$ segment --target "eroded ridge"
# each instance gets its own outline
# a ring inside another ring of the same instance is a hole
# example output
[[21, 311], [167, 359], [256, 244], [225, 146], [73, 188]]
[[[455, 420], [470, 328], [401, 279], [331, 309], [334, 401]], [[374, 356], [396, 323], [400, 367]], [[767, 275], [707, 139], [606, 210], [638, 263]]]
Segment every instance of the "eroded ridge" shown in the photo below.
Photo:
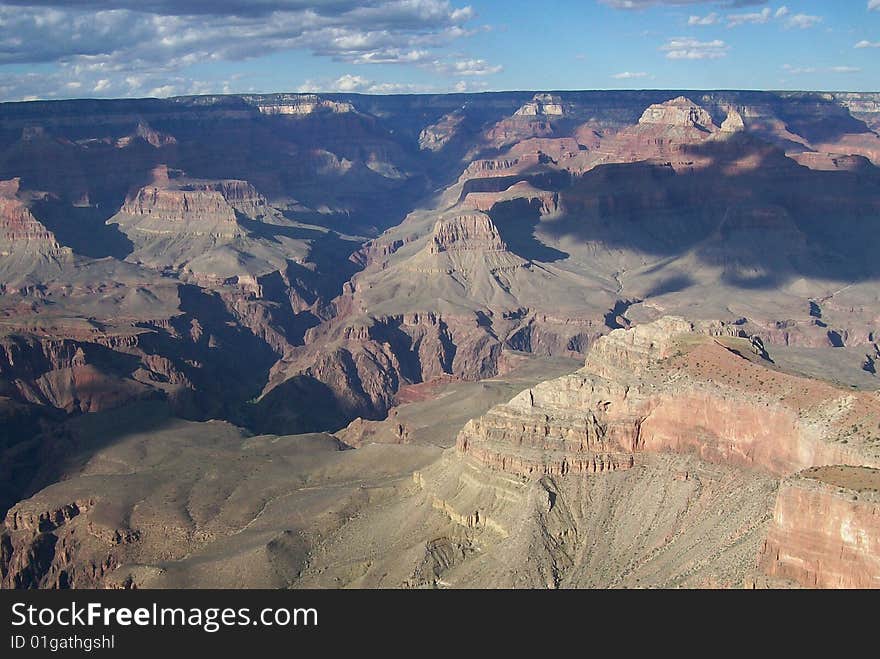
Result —
[[457, 438], [458, 451], [484, 464], [524, 476], [612, 471], [632, 466], [642, 452], [692, 453], [709, 462], [757, 469], [782, 477], [816, 465], [853, 464], [880, 466], [877, 439], [859, 428], [877, 428], [880, 421], [880, 402], [875, 395], [840, 389], [826, 383], [782, 372], [761, 356], [754, 354], [749, 338], [737, 336], [734, 328], [714, 323], [691, 323], [678, 318], [667, 318], [628, 330], [615, 330], [595, 343], [582, 370], [535, 386], [467, 424]]

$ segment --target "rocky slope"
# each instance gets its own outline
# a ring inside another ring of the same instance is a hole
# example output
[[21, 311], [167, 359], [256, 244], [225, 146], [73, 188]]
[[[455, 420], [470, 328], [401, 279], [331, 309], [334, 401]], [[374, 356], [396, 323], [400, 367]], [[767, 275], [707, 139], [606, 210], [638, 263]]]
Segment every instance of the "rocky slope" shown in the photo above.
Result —
[[42, 269], [51, 272], [57, 272], [60, 262], [69, 261], [72, 257], [72, 252], [59, 244], [54, 234], [33, 215], [28, 203], [28, 195], [21, 193], [21, 181], [18, 177], [0, 182], [0, 255], [2, 259], [0, 270], [3, 280], [0, 284], [0, 292], [4, 292], [13, 284], [22, 283], [32, 277], [35, 271]]
[[[569, 475], [568, 480], [603, 480], [622, 470], [641, 470], [657, 464], [656, 455], [693, 455], [701, 462], [741, 471], [745, 479], [761, 472], [782, 479], [771, 524], [765, 530], [767, 513], [756, 527], [767, 536], [752, 559], [773, 584], [786, 580], [808, 587], [876, 587], [878, 548], [872, 545], [876, 513], [877, 467], [880, 463], [880, 401], [874, 393], [857, 393], [779, 371], [767, 358], [752, 353], [748, 340], [736, 336], [736, 329], [719, 325], [697, 326], [681, 319], [668, 318], [629, 330], [615, 330], [592, 346], [584, 370], [525, 390], [510, 401], [467, 423], [458, 435], [457, 451], [468, 460], [494, 471], [535, 480]], [[742, 584], [758, 583], [747, 563], [740, 565]], [[692, 471], [667, 472], [667, 481], [694, 478]]]
[[[128, 418], [139, 419], [86, 456], [66, 460], [67, 478], [11, 508], [3, 527], [1, 571], [5, 585], [51, 587], [263, 586], [444, 587], [740, 587], [744, 585], [871, 586], [878, 552], [871, 544], [877, 469], [828, 465], [791, 474], [805, 464], [877, 463], [878, 398], [786, 373], [755, 353], [733, 328], [666, 319], [652, 324], [614, 332], [595, 342], [583, 370], [533, 386], [528, 375], [506, 387], [528, 386], [508, 402], [486, 409], [499, 395], [481, 396], [482, 383], [438, 385], [416, 394], [386, 421], [357, 422], [336, 436], [250, 437], [230, 424], [165, 421], [157, 409], [94, 414], [66, 424], [72, 440], [82, 445]], [[468, 414], [482, 414], [461, 429], [455, 450], [437, 448], [452, 414], [472, 403]], [[657, 421], [683, 406], [690, 406], [671, 427]], [[361, 448], [348, 451], [339, 438]]]

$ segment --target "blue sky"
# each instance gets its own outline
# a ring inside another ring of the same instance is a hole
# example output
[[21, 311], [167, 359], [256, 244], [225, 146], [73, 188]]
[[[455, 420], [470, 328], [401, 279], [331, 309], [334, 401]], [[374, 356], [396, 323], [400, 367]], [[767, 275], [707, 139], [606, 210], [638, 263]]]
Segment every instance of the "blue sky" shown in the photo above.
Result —
[[780, 3], [761, 0], [563, 0], [527, 1], [469, 0], [68, 0], [0, 0], [0, 100], [43, 98], [160, 96], [194, 93], [232, 93], [290, 91], [346, 91], [372, 93], [444, 92], [520, 89], [710, 88], [880, 91], [880, 0], [788, 0]]

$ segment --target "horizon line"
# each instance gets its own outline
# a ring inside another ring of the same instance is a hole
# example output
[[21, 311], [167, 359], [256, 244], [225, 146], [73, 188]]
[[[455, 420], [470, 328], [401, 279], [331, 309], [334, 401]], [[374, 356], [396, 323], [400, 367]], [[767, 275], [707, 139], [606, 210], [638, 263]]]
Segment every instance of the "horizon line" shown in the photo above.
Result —
[[706, 88], [667, 87], [621, 88], [519, 89], [471, 91], [377, 93], [365, 92], [324, 91], [229, 92], [175, 95], [164, 97], [150, 96], [96, 97], [78, 97], [25, 99], [0, 101], [0, 105], [77, 102], [144, 101], [170, 101], [182, 99], [221, 97], [228, 98], [283, 95], [294, 96], [322, 96], [387, 98], [398, 97], [466, 96], [476, 96], [497, 94], [578, 93], [619, 93], [656, 92], [747, 93], [788, 94], [857, 94], [880, 95], [880, 91], [871, 90], [793, 89]]

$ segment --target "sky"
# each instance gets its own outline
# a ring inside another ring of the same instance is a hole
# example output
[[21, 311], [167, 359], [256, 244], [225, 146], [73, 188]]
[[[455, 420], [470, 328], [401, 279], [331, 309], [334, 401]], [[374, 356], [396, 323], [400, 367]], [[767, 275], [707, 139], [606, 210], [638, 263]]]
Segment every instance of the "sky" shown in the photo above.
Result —
[[616, 89], [782, 89], [880, 91], [880, 0], [541, 0], [109, 0], [0, 0], [0, 101], [67, 98], [164, 97], [187, 94], [297, 92], [428, 93], [512, 90]]

